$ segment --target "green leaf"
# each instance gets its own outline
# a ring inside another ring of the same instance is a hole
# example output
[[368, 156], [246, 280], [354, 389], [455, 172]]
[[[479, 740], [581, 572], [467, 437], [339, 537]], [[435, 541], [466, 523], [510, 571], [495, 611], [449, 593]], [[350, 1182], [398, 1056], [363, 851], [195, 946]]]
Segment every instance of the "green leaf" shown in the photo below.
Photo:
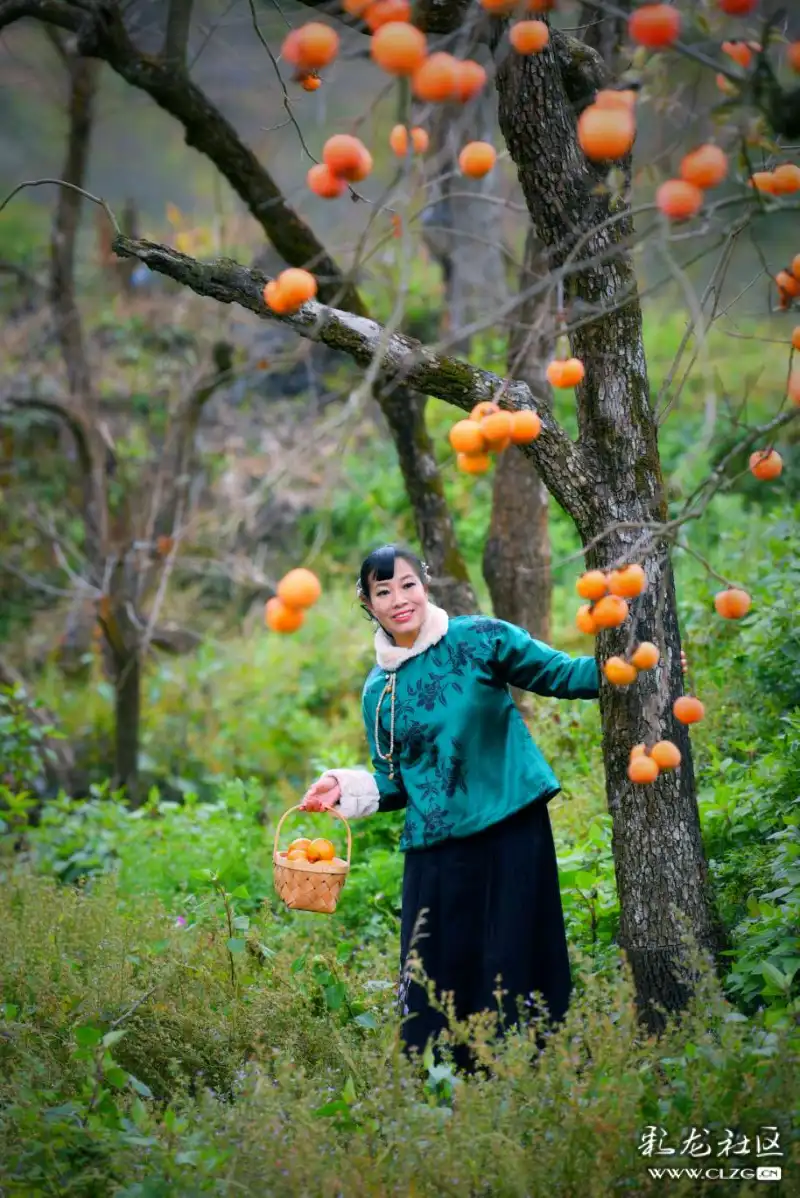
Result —
[[128, 1082], [135, 1092], [142, 1097], [150, 1099], [153, 1097], [152, 1091], [150, 1089], [146, 1084], [131, 1074], [128, 1074]]
[[102, 1045], [107, 1048], [111, 1047], [125, 1036], [126, 1034], [125, 1030], [112, 1030], [102, 1037]]
[[307, 955], [303, 954], [292, 962], [290, 969], [292, 974], [297, 974], [304, 970], [306, 963]]
[[244, 899], [246, 900], [250, 898], [249, 893], [245, 885], [240, 885], [230, 893], [232, 898]]
[[327, 1007], [331, 1011], [335, 1011], [340, 1009], [346, 997], [346, 987], [344, 983], [340, 982], [336, 982], [324, 988], [324, 995]]
[[250, 925], [250, 920], [248, 916], [244, 915], [240, 915], [233, 919], [232, 923], [234, 928], [238, 930], [248, 930]]
[[349, 1114], [349, 1109], [348, 1104], [341, 1099], [335, 1099], [312, 1111], [313, 1117], [329, 1117], [341, 1114]]
[[374, 1016], [371, 1012], [365, 1012], [358, 1015], [354, 1018], [353, 1022], [359, 1026], [371, 1030], [376, 1030], [378, 1026]]
[[44, 1110], [43, 1115], [48, 1122], [57, 1122], [63, 1120], [77, 1120], [79, 1117], [79, 1109], [73, 1102], [67, 1102], [57, 1106]]
[[8, 1003], [3, 1005], [3, 1019], [7, 1021], [15, 1020], [19, 1012], [19, 1007], [14, 1004]]
[[352, 1076], [349, 1074], [342, 1091], [342, 1097], [346, 1103], [352, 1103], [356, 1101], [357, 1097], [354, 1082]]
[[763, 962], [761, 967], [764, 978], [769, 982], [776, 986], [780, 992], [788, 992], [791, 983], [791, 979], [785, 975], [773, 965], [769, 962]]
[[101, 1030], [90, 1025], [85, 1025], [76, 1029], [75, 1034], [76, 1041], [80, 1047], [92, 1047], [100, 1044], [103, 1039], [103, 1034]]
[[123, 1069], [116, 1065], [112, 1065], [111, 1067], [104, 1070], [104, 1076], [108, 1083], [118, 1089], [124, 1089], [128, 1083], [128, 1075]]
[[246, 946], [246, 940], [239, 938], [229, 938], [226, 942], [226, 946], [229, 952], [234, 953], [240, 953], [244, 951]]

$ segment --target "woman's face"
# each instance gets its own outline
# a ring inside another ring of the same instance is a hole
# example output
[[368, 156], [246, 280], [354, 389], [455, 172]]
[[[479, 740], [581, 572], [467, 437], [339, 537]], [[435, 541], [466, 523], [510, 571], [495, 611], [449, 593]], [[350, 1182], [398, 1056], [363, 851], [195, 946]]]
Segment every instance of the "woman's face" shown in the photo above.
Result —
[[428, 602], [427, 589], [407, 561], [396, 558], [393, 578], [385, 581], [370, 580], [369, 607], [378, 621], [400, 646], [410, 647], [414, 642], [425, 618]]

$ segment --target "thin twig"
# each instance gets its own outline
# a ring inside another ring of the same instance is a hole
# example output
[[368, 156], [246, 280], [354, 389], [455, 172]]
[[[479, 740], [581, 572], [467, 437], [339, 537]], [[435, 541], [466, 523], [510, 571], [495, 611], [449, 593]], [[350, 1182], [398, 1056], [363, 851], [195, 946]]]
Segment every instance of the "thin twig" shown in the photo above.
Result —
[[51, 178], [43, 178], [34, 180], [26, 180], [15, 187], [0, 203], [0, 213], [5, 208], [12, 198], [25, 188], [46, 185], [53, 185], [63, 187], [74, 191], [103, 208], [114, 229], [115, 235], [121, 236], [121, 229], [111, 209], [105, 200], [76, 185], [61, 179]]

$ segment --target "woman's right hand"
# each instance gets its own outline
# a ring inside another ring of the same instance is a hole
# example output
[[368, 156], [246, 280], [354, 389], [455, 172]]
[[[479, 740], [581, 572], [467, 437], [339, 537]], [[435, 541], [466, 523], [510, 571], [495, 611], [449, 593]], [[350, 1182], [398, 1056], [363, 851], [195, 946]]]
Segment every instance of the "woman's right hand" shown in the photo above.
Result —
[[300, 810], [317, 811], [325, 811], [336, 805], [341, 797], [341, 789], [339, 783], [333, 775], [325, 775], [310, 786], [299, 805]]

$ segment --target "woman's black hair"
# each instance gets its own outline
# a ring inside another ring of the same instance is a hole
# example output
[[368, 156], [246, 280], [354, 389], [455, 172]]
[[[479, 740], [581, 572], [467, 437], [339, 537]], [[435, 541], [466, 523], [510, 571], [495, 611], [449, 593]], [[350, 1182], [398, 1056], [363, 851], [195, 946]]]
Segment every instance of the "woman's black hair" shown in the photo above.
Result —
[[356, 589], [358, 597], [363, 603], [368, 600], [370, 583], [386, 581], [393, 577], [397, 558], [407, 561], [422, 582], [427, 585], [429, 578], [427, 566], [414, 552], [403, 546], [388, 543], [372, 551], [362, 562]]

